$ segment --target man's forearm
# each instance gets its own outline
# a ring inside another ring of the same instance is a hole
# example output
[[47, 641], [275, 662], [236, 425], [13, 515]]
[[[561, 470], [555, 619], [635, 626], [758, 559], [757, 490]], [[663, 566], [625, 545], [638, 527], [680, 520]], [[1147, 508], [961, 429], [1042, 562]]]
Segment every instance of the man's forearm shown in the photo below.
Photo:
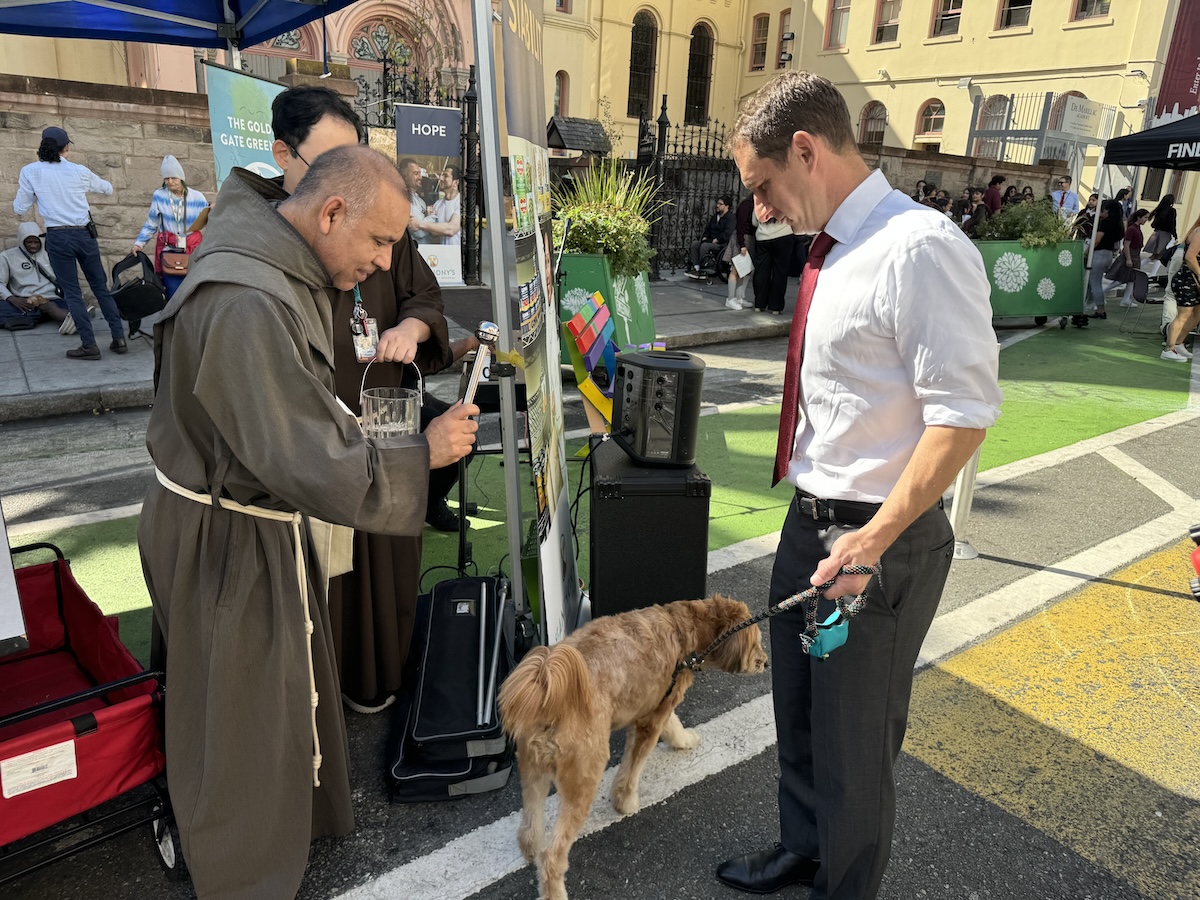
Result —
[[860, 529], [859, 536], [877, 560], [905, 529], [940, 498], [983, 441], [987, 430], [958, 428], [946, 426], [928, 426], [925, 431], [899, 481], [870, 523]]

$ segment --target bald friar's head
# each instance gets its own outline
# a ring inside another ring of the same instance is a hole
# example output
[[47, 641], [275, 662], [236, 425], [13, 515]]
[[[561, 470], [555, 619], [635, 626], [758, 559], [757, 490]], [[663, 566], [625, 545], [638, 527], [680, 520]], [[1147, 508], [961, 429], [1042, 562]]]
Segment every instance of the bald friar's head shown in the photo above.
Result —
[[393, 245], [404, 235], [410, 213], [404, 181], [390, 160], [378, 151], [360, 145], [339, 147], [326, 151], [315, 159], [289, 199], [280, 204], [279, 211], [307, 241], [328, 271], [333, 285], [341, 290], [349, 290], [377, 270], [390, 268]]

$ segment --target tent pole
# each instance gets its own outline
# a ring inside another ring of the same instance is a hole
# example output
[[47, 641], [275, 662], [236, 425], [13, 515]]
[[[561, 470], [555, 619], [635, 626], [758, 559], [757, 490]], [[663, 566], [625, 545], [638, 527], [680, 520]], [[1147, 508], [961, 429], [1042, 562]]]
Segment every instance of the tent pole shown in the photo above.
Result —
[[1084, 271], [1084, 286], [1085, 308], [1087, 303], [1087, 288], [1089, 276], [1089, 271], [1092, 266], [1101, 209], [1104, 199], [1106, 175], [1105, 156], [1105, 147], [1102, 144], [1097, 164], [1096, 184], [1097, 202], [1096, 212], [1093, 221], [1092, 234], [1089, 240], [1086, 255], [1086, 263]]
[[[487, 242], [491, 264], [491, 290], [495, 322], [499, 330], [498, 348], [502, 352], [512, 352], [513, 338], [509, 279], [504, 256], [506, 235], [500, 160], [501, 152], [498, 103], [496, 85], [497, 68], [491, 0], [472, 0], [474, 37], [477, 57], [480, 158], [483, 179], [485, 215], [487, 222]], [[521, 547], [522, 528], [521, 495], [518, 474], [517, 417], [514, 379], [501, 377], [499, 384], [501, 407], [501, 437], [505, 482], [505, 503], [512, 595], [520, 612], [528, 609], [523, 582]], [[537, 623], [543, 636], [547, 633], [545, 621]], [[539, 612], [545, 612], [539, 603]]]

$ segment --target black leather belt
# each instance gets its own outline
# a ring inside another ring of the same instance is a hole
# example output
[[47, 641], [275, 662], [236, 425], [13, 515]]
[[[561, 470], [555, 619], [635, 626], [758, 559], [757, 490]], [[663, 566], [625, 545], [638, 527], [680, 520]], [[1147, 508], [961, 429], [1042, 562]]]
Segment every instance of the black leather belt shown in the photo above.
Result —
[[850, 525], [866, 525], [880, 508], [881, 504], [842, 500], [828, 500], [817, 498], [798, 489], [796, 489], [796, 498], [799, 510], [804, 515], [818, 521]]
[[86, 230], [88, 226], [86, 225], [80, 225], [78, 226], [47, 226], [46, 231], [67, 230]]

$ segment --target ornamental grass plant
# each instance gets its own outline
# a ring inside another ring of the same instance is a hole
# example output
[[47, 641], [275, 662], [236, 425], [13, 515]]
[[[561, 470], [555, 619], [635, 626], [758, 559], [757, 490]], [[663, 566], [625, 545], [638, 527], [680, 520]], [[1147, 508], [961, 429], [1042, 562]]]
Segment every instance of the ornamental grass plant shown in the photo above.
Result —
[[982, 241], [1018, 241], [1026, 248], [1046, 247], [1072, 239], [1072, 228], [1053, 208], [1049, 199], [1030, 203], [1022, 203], [1007, 205], [986, 220], [974, 234], [974, 239]]
[[573, 183], [554, 191], [554, 239], [556, 245], [561, 243], [566, 220], [572, 221], [565, 247], [567, 252], [603, 255], [607, 258], [613, 275], [633, 277], [646, 270], [654, 252], [649, 243], [650, 227], [666, 204], [657, 198], [653, 179], [646, 173], [632, 174], [619, 159], [608, 158], [600, 160], [574, 178]]

